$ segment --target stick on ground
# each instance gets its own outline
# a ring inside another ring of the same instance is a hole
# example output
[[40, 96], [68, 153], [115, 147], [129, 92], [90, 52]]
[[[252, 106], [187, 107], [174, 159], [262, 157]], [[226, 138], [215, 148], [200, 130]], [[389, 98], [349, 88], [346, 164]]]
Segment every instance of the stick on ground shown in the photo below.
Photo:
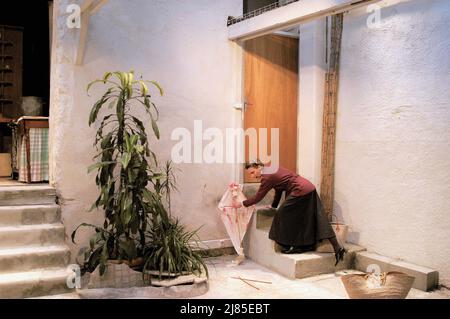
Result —
[[249, 281], [255, 282], [268, 284], [272, 284], [272, 282], [266, 281], [257, 280], [245, 278], [239, 277], [230, 277], [234, 279], [239, 279]]
[[251, 284], [242, 278], [239, 277], [239, 279], [248, 285], [258, 290], [261, 290], [259, 288]]

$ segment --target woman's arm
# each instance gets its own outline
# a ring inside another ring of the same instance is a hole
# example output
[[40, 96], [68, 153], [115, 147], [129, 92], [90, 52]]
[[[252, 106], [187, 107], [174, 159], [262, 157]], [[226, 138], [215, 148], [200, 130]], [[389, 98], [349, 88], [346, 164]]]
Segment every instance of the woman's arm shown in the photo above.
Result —
[[277, 208], [281, 199], [283, 191], [279, 190], [276, 190], [275, 194], [274, 199], [271, 206], [273, 208]]
[[264, 178], [261, 180], [261, 184], [256, 194], [252, 197], [242, 202], [243, 206], [248, 207], [254, 205], [263, 199], [265, 195], [269, 192], [272, 187], [272, 185], [269, 179], [268, 178]]

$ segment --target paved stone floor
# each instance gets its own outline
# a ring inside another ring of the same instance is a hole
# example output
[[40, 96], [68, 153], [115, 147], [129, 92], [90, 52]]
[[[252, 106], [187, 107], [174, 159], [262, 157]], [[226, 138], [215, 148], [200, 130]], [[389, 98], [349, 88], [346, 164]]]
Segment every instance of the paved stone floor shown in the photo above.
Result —
[[[265, 298], [272, 299], [280, 298], [291, 299], [337, 299], [348, 298], [339, 276], [356, 272], [352, 270], [345, 271], [341, 271], [335, 274], [327, 274], [304, 279], [300, 279], [292, 280], [284, 277], [272, 271], [249, 260], [245, 260], [241, 265], [236, 266], [231, 263], [235, 256], [221, 256], [223, 257], [209, 258], [207, 262], [210, 274], [210, 287], [207, 293], [197, 298], [204, 298], [213, 299], [220, 298], [227, 299], [231, 298], [244, 299], [248, 298], [253, 299]], [[148, 298], [142, 288], [114, 290], [108, 289], [97, 289], [95, 296], [99, 298]], [[429, 299], [428, 298], [450, 299], [450, 290], [443, 288], [432, 292], [425, 292], [414, 289], [411, 290], [407, 298]], [[253, 287], [238, 279], [231, 278], [240, 276], [244, 278], [271, 282], [271, 284], [252, 282]], [[81, 298], [75, 293], [68, 293], [70, 294], [42, 297], [45, 298]]]
[[0, 186], [17, 186], [42, 185], [48, 185], [48, 183], [36, 183], [30, 184], [19, 182], [10, 178], [4, 177], [0, 177]]

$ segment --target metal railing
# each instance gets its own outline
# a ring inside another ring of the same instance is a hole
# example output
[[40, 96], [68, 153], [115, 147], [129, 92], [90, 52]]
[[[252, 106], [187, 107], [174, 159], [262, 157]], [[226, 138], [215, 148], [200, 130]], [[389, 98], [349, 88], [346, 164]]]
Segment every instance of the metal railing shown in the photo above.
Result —
[[281, 0], [271, 4], [252, 11], [237, 17], [228, 17], [227, 24], [227, 26], [229, 26], [257, 16], [269, 11], [282, 7], [295, 2], [297, 2], [300, 0]]

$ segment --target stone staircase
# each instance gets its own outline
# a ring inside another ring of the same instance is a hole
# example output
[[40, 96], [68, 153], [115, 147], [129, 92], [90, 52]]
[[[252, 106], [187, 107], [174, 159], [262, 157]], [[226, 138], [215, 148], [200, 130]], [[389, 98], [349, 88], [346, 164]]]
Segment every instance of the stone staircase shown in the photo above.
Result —
[[[416, 278], [412, 287], [424, 291], [429, 291], [435, 289], [439, 283], [439, 271], [407, 262], [400, 259], [390, 258], [371, 252], [366, 251], [366, 249], [357, 245], [346, 243], [345, 246], [348, 251], [343, 261], [339, 263], [337, 267], [334, 266], [335, 258], [333, 253], [325, 253], [311, 252], [290, 255], [282, 254], [276, 244], [268, 238], [270, 228], [276, 211], [272, 209], [264, 209], [260, 206], [271, 205], [275, 191], [270, 191], [259, 204], [256, 211], [253, 215], [243, 242], [245, 255], [256, 262], [289, 278], [305, 278], [323, 274], [327, 274], [346, 269], [351, 269], [366, 272], [369, 265], [378, 265], [382, 272], [396, 271], [403, 272]], [[244, 184], [244, 192], [247, 197], [254, 195], [260, 184]]]
[[66, 267], [70, 259], [70, 250], [65, 244], [65, 230], [60, 218], [60, 209], [56, 202], [56, 194], [54, 189], [47, 185], [25, 185], [21, 186], [0, 186], [0, 298], [25, 298], [69, 292], [66, 284], [67, 274]]
[[[282, 254], [277, 244], [268, 238], [269, 232], [275, 212], [275, 210], [267, 209], [263, 209], [259, 206], [256, 211], [251, 220], [244, 241], [244, 251], [246, 256], [260, 264], [289, 278], [304, 278], [324, 274], [333, 273], [340, 270], [354, 268], [356, 253], [366, 250], [359, 246], [348, 243], [345, 245], [349, 253], [345, 256], [344, 261], [340, 262], [337, 267], [334, 266], [335, 262], [335, 258], [333, 253], [326, 253], [310, 252], [299, 254]], [[244, 184], [244, 192], [247, 197], [252, 196], [256, 191], [260, 184]], [[270, 191], [259, 205], [265, 205], [271, 204], [274, 195], [274, 191]]]

